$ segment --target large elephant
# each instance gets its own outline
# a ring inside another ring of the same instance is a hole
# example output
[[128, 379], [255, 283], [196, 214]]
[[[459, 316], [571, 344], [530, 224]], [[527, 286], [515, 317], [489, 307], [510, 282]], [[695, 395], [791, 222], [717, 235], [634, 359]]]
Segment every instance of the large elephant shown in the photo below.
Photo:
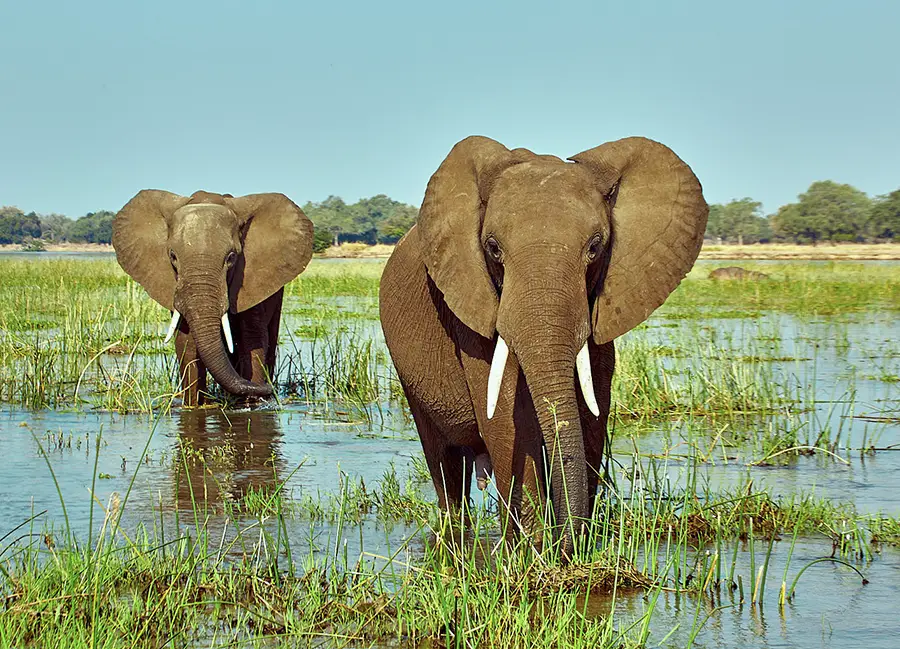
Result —
[[273, 392], [267, 380], [273, 376], [284, 285], [301, 273], [311, 259], [313, 226], [301, 209], [279, 192], [236, 197], [199, 191], [188, 197], [160, 190], [143, 190], [128, 202], [114, 218], [112, 240], [120, 266], [145, 289], [153, 299], [174, 313], [166, 341], [174, 334], [186, 405], [199, 405], [206, 389], [206, 370], [228, 392], [246, 400], [270, 396]]
[[[538, 545], [556, 537], [564, 558], [570, 558], [576, 539], [592, 509], [606, 436], [614, 361], [613, 339], [638, 325], [660, 306], [692, 267], [701, 246], [709, 210], [692, 170], [665, 145], [643, 138], [625, 138], [582, 152], [567, 161], [521, 149], [511, 150], [486, 137], [469, 137], [456, 145], [430, 179], [416, 226], [400, 241], [385, 268], [381, 282], [380, 309], [384, 335], [413, 415], [441, 507], [458, 507], [468, 498], [473, 467], [480, 487], [492, 469], [499, 496], [514, 520], [506, 529], [515, 536], [517, 527], [528, 531]], [[554, 514], [555, 534], [547, 535], [542, 516], [548, 491]]]

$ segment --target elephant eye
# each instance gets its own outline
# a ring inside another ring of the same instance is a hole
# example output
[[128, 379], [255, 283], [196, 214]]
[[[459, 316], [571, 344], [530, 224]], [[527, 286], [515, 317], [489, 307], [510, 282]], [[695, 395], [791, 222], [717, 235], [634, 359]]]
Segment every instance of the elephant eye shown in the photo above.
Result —
[[235, 251], [230, 251], [226, 257], [226, 265], [230, 267], [234, 265], [235, 261], [236, 261], [237, 255]]
[[488, 237], [486, 240], [484, 245], [487, 252], [493, 260], [499, 262], [502, 255], [502, 251], [498, 243], [494, 237]]
[[170, 264], [171, 262], [172, 267], [177, 269], [177, 259], [176, 255], [174, 251], [170, 249], [168, 255], [169, 253]]
[[602, 246], [602, 239], [599, 234], [594, 236], [591, 240], [588, 245], [586, 254], [589, 261], [594, 261], [599, 254]]

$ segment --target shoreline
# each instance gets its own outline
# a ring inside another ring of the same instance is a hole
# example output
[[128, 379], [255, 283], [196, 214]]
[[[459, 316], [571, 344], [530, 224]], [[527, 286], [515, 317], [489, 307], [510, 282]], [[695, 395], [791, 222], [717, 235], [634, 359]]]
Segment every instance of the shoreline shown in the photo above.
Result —
[[[854, 261], [900, 261], [900, 243], [867, 244], [845, 243], [832, 244], [825, 243], [820, 245], [776, 244], [705, 244], [701, 250], [698, 259], [703, 260], [741, 260]], [[381, 244], [373, 246], [351, 243], [341, 245], [313, 255], [316, 259], [387, 259], [395, 246]], [[113, 247], [108, 244], [72, 243], [51, 244], [47, 243], [43, 252], [52, 253], [114, 253]], [[0, 244], [0, 254], [30, 252], [22, 250], [19, 244]]]

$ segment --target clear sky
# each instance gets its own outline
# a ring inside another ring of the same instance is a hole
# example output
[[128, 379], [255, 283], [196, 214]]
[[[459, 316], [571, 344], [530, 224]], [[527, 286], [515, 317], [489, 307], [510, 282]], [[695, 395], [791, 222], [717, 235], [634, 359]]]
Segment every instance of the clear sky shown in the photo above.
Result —
[[900, 188], [900, 2], [810, 0], [557, 2], [468, 0], [392, 2], [170, 1], [0, 1], [0, 204], [76, 217], [100, 209], [117, 210], [141, 188], [160, 188], [187, 194], [199, 188], [236, 194], [281, 190], [299, 203], [338, 194], [349, 202], [381, 192], [418, 206], [428, 178], [455, 142], [472, 133], [564, 157], [621, 136], [644, 135], [666, 143], [695, 169], [710, 203], [751, 195], [770, 213], [821, 178], [850, 183], [874, 196]]

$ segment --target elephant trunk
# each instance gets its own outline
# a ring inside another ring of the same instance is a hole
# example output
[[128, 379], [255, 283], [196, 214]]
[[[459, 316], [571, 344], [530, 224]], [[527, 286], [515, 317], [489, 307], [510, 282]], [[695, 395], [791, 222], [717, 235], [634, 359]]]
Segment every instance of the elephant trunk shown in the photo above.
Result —
[[518, 355], [535, 407], [544, 442], [554, 518], [561, 542], [560, 550], [564, 559], [571, 558], [574, 547], [574, 540], [588, 514], [588, 492], [585, 450], [574, 384], [574, 359], [570, 361], [551, 359], [543, 361], [530, 358], [525, 354]]
[[192, 277], [185, 280], [185, 286], [191, 286], [191, 291], [183, 293], [176, 293], [176, 309], [181, 311], [188, 324], [196, 346], [198, 355], [215, 380], [229, 393], [242, 397], [270, 397], [273, 393], [271, 386], [251, 382], [240, 376], [231, 364], [222, 339], [222, 313], [227, 309], [227, 301], [220, 297], [223, 292], [216, 281], [205, 281], [199, 278]]
[[588, 515], [588, 484], [585, 449], [576, 390], [575, 360], [589, 333], [587, 296], [584, 283], [572, 280], [578, 277], [577, 267], [570, 268], [557, 260], [554, 270], [547, 272], [552, 265], [528, 264], [545, 269], [539, 277], [526, 269], [526, 281], [516, 281], [515, 268], [511, 263], [507, 269], [498, 317], [498, 332], [506, 339], [522, 370], [533, 401], [544, 442], [554, 516], [559, 533], [563, 561], [571, 558], [576, 537]]

